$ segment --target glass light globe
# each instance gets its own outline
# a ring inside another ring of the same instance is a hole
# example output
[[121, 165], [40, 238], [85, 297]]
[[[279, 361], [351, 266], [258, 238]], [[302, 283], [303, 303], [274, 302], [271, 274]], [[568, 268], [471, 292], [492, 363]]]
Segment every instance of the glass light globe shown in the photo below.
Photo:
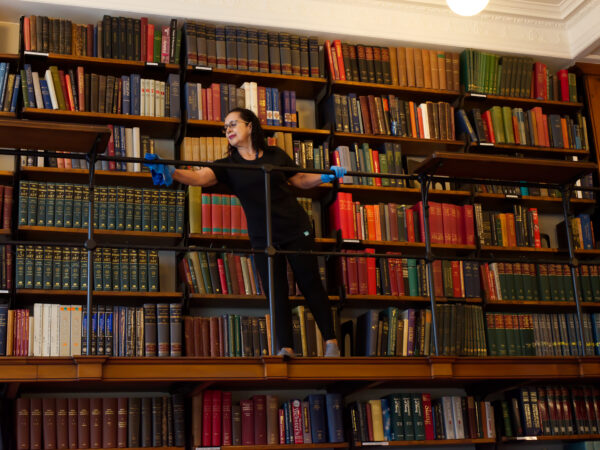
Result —
[[479, 13], [486, 7], [490, 0], [446, 0], [447, 4], [453, 12], [459, 15], [466, 16], [471, 16], [475, 15]]

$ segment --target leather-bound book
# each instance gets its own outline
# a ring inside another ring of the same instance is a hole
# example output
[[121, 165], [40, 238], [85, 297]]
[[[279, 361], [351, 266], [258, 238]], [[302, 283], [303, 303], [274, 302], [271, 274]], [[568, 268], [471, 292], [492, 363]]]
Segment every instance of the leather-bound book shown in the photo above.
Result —
[[78, 447], [78, 398], [70, 398], [67, 400], [68, 430], [68, 449], [77, 449]]
[[69, 442], [69, 428], [68, 405], [68, 399], [64, 398], [56, 398], [56, 421], [57, 443], [57, 449], [64, 450], [68, 448]]
[[222, 421], [222, 446], [232, 445], [232, 394], [229, 390], [222, 393], [221, 411]]
[[40, 450], [42, 447], [42, 398], [31, 398], [30, 403], [30, 437], [29, 444], [31, 450]]
[[184, 407], [185, 401], [184, 396], [180, 394], [175, 394], [172, 398], [173, 423], [174, 437], [174, 446], [179, 447], [185, 447], [185, 411]]
[[170, 356], [174, 357], [178, 357], [182, 356], [182, 303], [171, 303], [169, 307], [170, 352]]
[[242, 445], [254, 445], [254, 419], [253, 400], [243, 400], [240, 402], [241, 414], [241, 439]]
[[273, 395], [266, 395], [266, 413], [267, 435], [267, 445], [274, 445], [279, 444], [279, 428], [278, 420], [279, 402], [277, 397]]
[[192, 396], [192, 417], [191, 421], [192, 425], [192, 447], [198, 447], [202, 446], [202, 393]]
[[128, 399], [125, 397], [121, 397], [117, 399], [117, 443], [116, 448], [126, 448], [128, 435], [127, 436], [128, 428]]
[[152, 406], [152, 398], [147, 398], [141, 398], [141, 438], [138, 446], [145, 447], [152, 447]]
[[152, 436], [152, 447], [160, 447], [163, 445], [162, 424], [162, 411], [163, 399], [160, 397], [153, 397], [151, 400]]
[[141, 404], [141, 399], [136, 397], [128, 399], [128, 406], [127, 429], [127, 439], [128, 447], [132, 448], [141, 446], [140, 437]]
[[96, 398], [90, 398], [90, 448], [102, 448], [102, 398]]
[[117, 398], [102, 398], [102, 448], [115, 448], [117, 445]]
[[81, 449], [86, 449], [90, 448], [90, 398], [77, 398], [78, 419], [77, 432], [78, 448]]
[[26, 398], [18, 398], [16, 401], [16, 438], [17, 450], [30, 450], [30, 399]]
[[43, 434], [44, 450], [56, 450], [56, 398], [44, 397], [42, 400], [42, 414]]
[[254, 441], [255, 445], [267, 445], [267, 426], [266, 403], [266, 395], [255, 395], [252, 399], [253, 404], [254, 418]]

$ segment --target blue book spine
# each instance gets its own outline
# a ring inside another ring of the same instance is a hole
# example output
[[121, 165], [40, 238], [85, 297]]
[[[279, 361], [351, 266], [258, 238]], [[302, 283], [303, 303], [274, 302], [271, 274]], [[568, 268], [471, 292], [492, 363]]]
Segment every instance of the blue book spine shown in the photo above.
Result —
[[3, 62], [1, 63], [0, 64], [0, 104], [1, 106], [4, 102], [5, 93], [6, 85], [6, 81], [8, 77], [9, 67], [9, 63], [7, 62]]
[[20, 74], [16, 74], [15, 79], [12, 98], [11, 101], [10, 112], [16, 112], [16, 108], [20, 89], [21, 83], [21, 78]]
[[131, 101], [131, 115], [140, 115], [140, 90], [141, 78], [139, 74], [132, 74], [130, 77], [130, 87], [131, 93], [130, 91]]
[[45, 79], [40, 79], [40, 86], [44, 105], [44, 109], [52, 109], [52, 105], [49, 92], [47, 83]]
[[[358, 109], [358, 99], [356, 94], [348, 94], [348, 102], [349, 114], [351, 118], [352, 124], [352, 132], [356, 133], [360, 133], [360, 120], [358, 114], [357, 115]], [[294, 117], [295, 115], [295, 107], [294, 109]]]
[[6, 343], [7, 329], [8, 309], [8, 305], [4, 304], [0, 306], [0, 356], [6, 356]]
[[276, 88], [272, 88], [272, 96], [273, 118], [273, 125], [276, 126], [281, 126], [281, 112], [280, 105], [279, 90]]
[[181, 114], [180, 107], [180, 83], [178, 74], [170, 74], [168, 77], [168, 81], [170, 96], [170, 117], [176, 118], [180, 118]]
[[29, 104], [31, 108], [41, 108], [42, 105], [37, 105], [36, 103], [33, 84], [31, 65], [26, 63], [24, 66], [26, 76], [27, 94], [28, 94]]
[[[125, 135], [126, 135], [124, 126], [120, 126], [119, 129], [120, 137], [120, 141], [119, 156], [124, 157], [126, 157], [126, 142]], [[120, 170], [122, 171], [126, 171], [127, 167], [125, 162], [120, 162]]]
[[312, 443], [327, 443], [327, 437], [325, 419], [325, 395], [321, 394], [312, 394], [308, 396], [311, 428], [311, 433]]
[[383, 398], [381, 401], [383, 424], [384, 437], [386, 441], [392, 441], [391, 430], [391, 417], [389, 405], [387, 399]]
[[297, 129], [298, 125], [296, 110], [296, 95], [295, 91], [289, 91], [290, 101], [290, 112], [289, 110], [290, 115], [291, 125], [289, 126], [296, 127]]
[[130, 81], [130, 77], [126, 75], [121, 76], [122, 84], [122, 113], [127, 115], [131, 114], [131, 96]]
[[343, 407], [341, 394], [337, 393], [326, 393], [327, 424], [329, 440], [330, 443], [339, 443], [344, 442], [344, 436], [342, 414]]
[[281, 102], [282, 106], [280, 109], [282, 113], [283, 121], [283, 126], [291, 127], [290, 106], [290, 98], [288, 90], [284, 90], [281, 94]]
[[582, 232], [582, 237], [584, 249], [593, 249], [592, 231], [591, 226], [591, 219], [589, 214], [581, 214], [577, 216], [580, 219]]
[[97, 46], [98, 48], [97, 42], [98, 44], [98, 29], [97, 25], [94, 25], [93, 28], [93, 55], [94, 57], [98, 57]]
[[272, 90], [270, 87], [266, 87], [266, 105], [267, 125], [272, 127], [273, 123], [273, 119], [272, 102]]
[[199, 118], [198, 102], [197, 95], [197, 87], [196, 83], [190, 83], [186, 83], [185, 90], [187, 108], [189, 116], [188, 118], [192, 120], [198, 120]]

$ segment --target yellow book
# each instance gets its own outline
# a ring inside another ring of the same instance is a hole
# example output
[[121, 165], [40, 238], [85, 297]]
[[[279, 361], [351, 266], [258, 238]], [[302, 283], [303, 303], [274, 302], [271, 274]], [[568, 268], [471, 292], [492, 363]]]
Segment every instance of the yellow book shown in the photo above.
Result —
[[381, 399], [374, 399], [367, 401], [371, 408], [372, 421], [373, 435], [373, 440], [379, 442], [384, 441], [383, 419], [382, 414]]
[[189, 213], [190, 233], [202, 233], [202, 188], [199, 186], [188, 186], [188, 201]]
[[305, 307], [303, 305], [299, 305], [292, 309], [292, 312], [298, 314], [300, 325], [302, 353], [303, 357], [304, 356], [308, 355], [308, 351], [306, 335]]

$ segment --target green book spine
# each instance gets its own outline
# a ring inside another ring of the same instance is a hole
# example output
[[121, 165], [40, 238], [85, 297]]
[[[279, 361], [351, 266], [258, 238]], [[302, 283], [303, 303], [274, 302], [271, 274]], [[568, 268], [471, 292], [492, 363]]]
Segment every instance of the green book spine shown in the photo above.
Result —
[[52, 247], [53, 257], [52, 287], [52, 289], [58, 290], [62, 289], [62, 252], [61, 247], [56, 246]]
[[142, 189], [136, 188], [134, 191], [134, 204], [133, 231], [141, 231], [142, 229]]
[[126, 187], [117, 187], [116, 211], [116, 215], [115, 219], [116, 223], [116, 230], [126, 230]]
[[154, 62], [159, 63], [161, 62], [161, 44], [162, 36], [160, 27], [156, 27], [159, 29], [155, 29], [154, 35], [154, 39], [153, 58]]
[[111, 249], [103, 248], [102, 251], [102, 282], [104, 291], [112, 291], [112, 278], [111, 261], [112, 263], [111, 256]]
[[112, 230], [116, 230], [116, 220], [117, 198], [117, 188], [112, 186], [107, 187], [107, 229]]
[[55, 205], [56, 191], [56, 187], [55, 183], [46, 183], [46, 203], [45, 212], [46, 216], [45, 219], [45, 223], [47, 227], [54, 227]]
[[98, 192], [98, 229], [108, 229], [108, 188], [105, 186], [99, 186], [96, 188]]
[[[382, 153], [378, 154], [379, 159], [380, 173], [390, 173], [388, 164], [387, 153]], [[390, 186], [390, 179], [388, 178], [381, 178], [381, 182], [382, 186]]]
[[158, 251], [154, 250], [150, 250], [148, 258], [148, 283], [150, 292], [159, 292], [159, 260]]
[[94, 290], [99, 291], [103, 291], [103, 284], [102, 277], [103, 273], [102, 260], [102, 250], [98, 248], [93, 252]]
[[143, 189], [142, 194], [142, 231], [149, 232], [151, 231], [151, 214], [152, 192], [150, 189]]
[[151, 209], [150, 226], [152, 232], [159, 232], [159, 202], [160, 194], [158, 189], [153, 189], [151, 193]]
[[81, 223], [81, 227], [86, 229], [89, 225], [89, 190], [86, 186], [82, 186], [82, 200]]
[[26, 71], [23, 69], [20, 70], [21, 84], [23, 103], [24, 108], [28, 108], [30, 107], [28, 90], [27, 85], [27, 80]]
[[513, 316], [510, 314], [503, 314], [504, 326], [506, 334], [506, 338], [507, 356], [517, 356], [517, 345], [516, 338], [517, 338], [514, 327], [515, 325], [513, 322]]
[[134, 188], [126, 188], [126, 196], [125, 219], [125, 230], [129, 231], [133, 231], [134, 229]]
[[33, 260], [32, 263], [32, 289], [42, 289], [43, 285], [43, 246], [35, 246], [30, 253]]
[[421, 402], [421, 394], [411, 394], [412, 412], [413, 417], [414, 433], [414, 438], [417, 440], [425, 440], [425, 434], [423, 414]]
[[148, 251], [141, 248], [138, 252], [138, 290], [144, 292], [148, 292]]
[[416, 262], [416, 260], [412, 258], [407, 258], [407, 262], [409, 282], [409, 287], [408, 291], [410, 296], [419, 296], [419, 283]]
[[[233, 293], [231, 281], [231, 277], [230, 273], [229, 266], [227, 262], [226, 254], [221, 254], [221, 260], [222, 258], [225, 273], [227, 290], [228, 293], [231, 294]], [[194, 269], [193, 271], [191, 260], [190, 262], [190, 272], [194, 274]]]
[[70, 283], [69, 281], [70, 290], [80, 290], [80, 280], [81, 276], [80, 271], [81, 268], [80, 263], [80, 249], [73, 246], [70, 250]]
[[121, 278], [120, 269], [120, 256], [119, 249], [111, 249], [112, 273], [112, 291], [120, 291], [120, 276]]
[[43, 248], [43, 289], [49, 290], [53, 288], [52, 283], [52, 279], [53, 275], [52, 271], [53, 267], [53, 248], [48, 246]]
[[411, 394], [402, 394], [402, 414], [404, 426], [404, 440], [415, 440], [414, 429], [414, 421], [412, 412], [413, 410], [411, 403]]
[[598, 265], [589, 265], [591, 292], [593, 299], [590, 301], [600, 301], [600, 278], [598, 272]]
[[184, 228], [183, 224], [184, 220], [185, 198], [185, 191], [179, 189], [176, 194], [177, 198], [176, 203], [176, 209], [175, 232], [178, 233], [184, 233]]
[[73, 228], [73, 185], [69, 183], [65, 183], [64, 188], [64, 209], [63, 226], [67, 228]]
[[27, 225], [33, 226], [37, 225], [37, 208], [38, 186], [38, 182], [29, 181], [29, 192], [27, 206], [28, 204], [27, 217]]
[[73, 197], [72, 220], [72, 224], [73, 228], [82, 228], [82, 202], [84, 185], [76, 184], [73, 187]]
[[198, 252], [200, 259], [201, 271], [203, 276], [206, 292], [208, 294], [212, 294], [214, 293], [211, 281], [209, 266], [208, 257], [206, 252]]
[[37, 210], [36, 215], [37, 221], [36, 225], [41, 226], [47, 226], [45, 221], [46, 217], [46, 200], [47, 194], [46, 183], [39, 183], [37, 192], [38, 196], [37, 201]]
[[64, 184], [60, 183], [56, 183], [55, 188], [55, 197], [54, 220], [54, 227], [64, 227], [64, 210], [65, 192], [65, 188]]
[[135, 249], [129, 249], [129, 271], [130, 279], [129, 283], [130, 291], [139, 291], [138, 264], [138, 251]]
[[168, 192], [163, 190], [159, 194], [159, 230], [157, 231], [164, 232], [168, 232]]
[[80, 252], [79, 256], [80, 264], [80, 290], [87, 290], [88, 284], [88, 278], [87, 274], [88, 268], [88, 254], [87, 250], [83, 248], [79, 250]]
[[63, 247], [62, 250], [62, 290], [70, 290], [71, 273], [71, 252], [69, 247]]
[[99, 218], [100, 198], [100, 194], [97, 188], [93, 192], [93, 224], [95, 228], [98, 228], [99, 224]]
[[129, 249], [120, 249], [120, 291], [130, 291], [129, 284]]
[[167, 231], [170, 233], [174, 233], [176, 229], [176, 213], [177, 199], [177, 195], [176, 191], [170, 190], [168, 193], [168, 198], [167, 221]]
[[16, 289], [22, 289], [26, 287], [25, 282], [25, 245], [16, 245], [16, 280], [15, 284]]
[[234, 329], [235, 351], [235, 356], [237, 357], [241, 357], [242, 355], [241, 331], [241, 317], [238, 315], [234, 315]]
[[[231, 197], [227, 195], [222, 195], [221, 198], [221, 211], [224, 212], [227, 210], [231, 211]], [[222, 227], [221, 232], [224, 234], [231, 234], [232, 230], [231, 229], [231, 222], [230, 220], [227, 224], [225, 220], [222, 220]], [[224, 214], [222, 214], [223, 218]], [[231, 214], [229, 214], [230, 218]]]

